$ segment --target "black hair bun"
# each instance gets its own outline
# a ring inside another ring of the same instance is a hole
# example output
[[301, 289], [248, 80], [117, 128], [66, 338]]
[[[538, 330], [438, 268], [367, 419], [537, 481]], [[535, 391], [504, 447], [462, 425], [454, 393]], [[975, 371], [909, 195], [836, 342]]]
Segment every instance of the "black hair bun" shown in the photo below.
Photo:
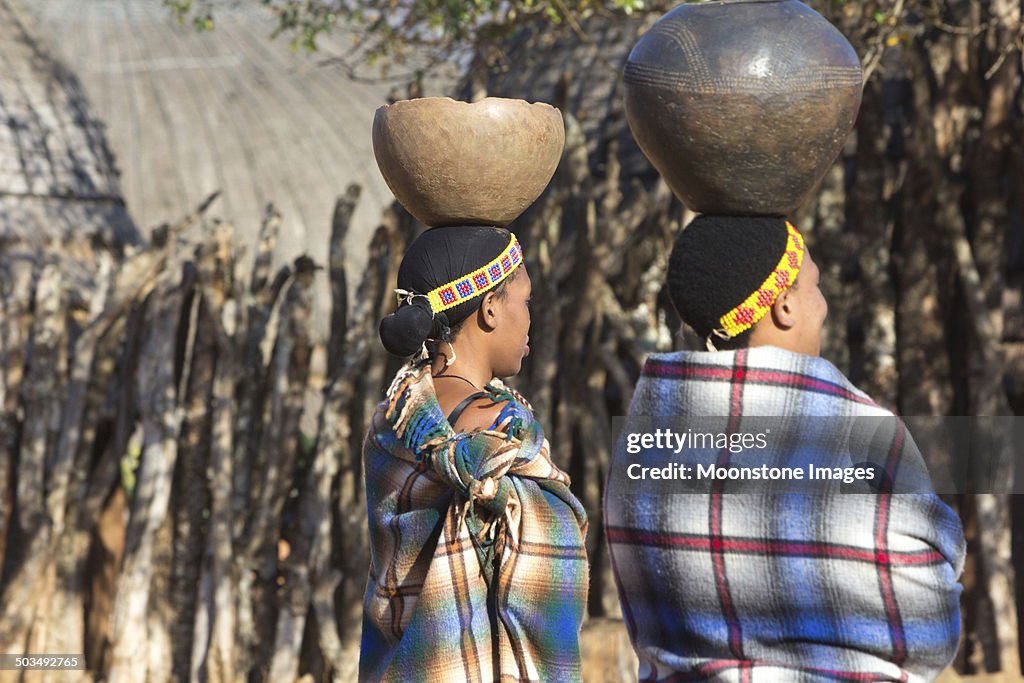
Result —
[[379, 333], [382, 343], [389, 353], [402, 357], [409, 357], [416, 353], [431, 333], [433, 326], [433, 317], [428, 300], [422, 297], [415, 297], [411, 303], [402, 305], [393, 313], [382, 319], [379, 328]]

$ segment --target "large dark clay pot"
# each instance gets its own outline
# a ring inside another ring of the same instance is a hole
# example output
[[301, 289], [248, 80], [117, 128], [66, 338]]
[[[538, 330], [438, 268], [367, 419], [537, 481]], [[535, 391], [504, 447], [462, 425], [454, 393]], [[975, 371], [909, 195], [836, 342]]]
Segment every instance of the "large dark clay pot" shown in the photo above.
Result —
[[624, 72], [626, 115], [633, 133], [641, 148], [680, 199], [690, 208], [701, 213], [789, 215], [808, 198], [841, 150], [859, 109], [862, 89], [862, 69], [856, 53], [842, 34], [818, 13], [796, 0], [728, 0], [678, 6], [659, 20], [634, 46]]

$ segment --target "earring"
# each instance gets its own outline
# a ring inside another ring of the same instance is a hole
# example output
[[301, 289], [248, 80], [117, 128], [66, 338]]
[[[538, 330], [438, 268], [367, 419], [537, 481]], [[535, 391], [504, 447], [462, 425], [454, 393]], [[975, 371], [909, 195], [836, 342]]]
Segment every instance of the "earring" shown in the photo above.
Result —
[[445, 368], [449, 367], [454, 364], [457, 358], [453, 344], [450, 342], [445, 342], [448, 344], [451, 351], [451, 357], [446, 359], [445, 364]]
[[712, 337], [714, 336], [724, 340], [729, 340], [734, 337], [724, 329], [715, 329], [706, 337], [706, 347], [709, 352], [715, 352], [718, 350], [712, 341]]

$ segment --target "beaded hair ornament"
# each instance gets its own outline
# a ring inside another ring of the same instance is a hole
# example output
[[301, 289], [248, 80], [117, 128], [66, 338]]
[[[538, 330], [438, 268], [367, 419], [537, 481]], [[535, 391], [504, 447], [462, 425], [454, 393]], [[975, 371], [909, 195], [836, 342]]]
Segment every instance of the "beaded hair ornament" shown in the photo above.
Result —
[[795, 227], [787, 220], [787, 242], [786, 249], [777, 266], [760, 287], [751, 294], [740, 304], [719, 318], [721, 328], [713, 330], [706, 340], [708, 350], [715, 351], [712, 336], [725, 340], [734, 338], [760, 321], [771, 309], [780, 294], [794, 283], [799, 273], [805, 252], [805, 245], [802, 237]]
[[432, 311], [435, 315], [463, 303], [492, 289], [510, 276], [522, 262], [522, 250], [514, 234], [510, 234], [509, 243], [501, 253], [490, 262], [474, 271], [442, 285], [425, 294], [414, 293], [395, 289], [400, 304], [403, 300], [410, 301], [414, 297], [427, 297]]

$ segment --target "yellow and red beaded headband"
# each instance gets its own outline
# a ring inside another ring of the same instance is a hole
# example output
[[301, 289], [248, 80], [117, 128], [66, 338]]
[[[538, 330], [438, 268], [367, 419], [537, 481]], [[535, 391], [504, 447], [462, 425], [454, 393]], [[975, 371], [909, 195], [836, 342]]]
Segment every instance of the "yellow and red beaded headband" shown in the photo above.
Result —
[[477, 270], [434, 289], [426, 294], [432, 310], [435, 314], [454, 307], [488, 291], [510, 276], [522, 261], [522, 250], [514, 234], [510, 234], [510, 240], [505, 249], [493, 260]]
[[713, 335], [726, 339], [734, 338], [754, 325], [768, 313], [780, 294], [793, 284], [799, 274], [805, 251], [803, 238], [794, 226], [787, 220], [786, 225], [788, 234], [786, 250], [776, 267], [760, 287], [751, 294], [747, 299], [724, 315], [719, 320], [721, 328], [713, 331]]

